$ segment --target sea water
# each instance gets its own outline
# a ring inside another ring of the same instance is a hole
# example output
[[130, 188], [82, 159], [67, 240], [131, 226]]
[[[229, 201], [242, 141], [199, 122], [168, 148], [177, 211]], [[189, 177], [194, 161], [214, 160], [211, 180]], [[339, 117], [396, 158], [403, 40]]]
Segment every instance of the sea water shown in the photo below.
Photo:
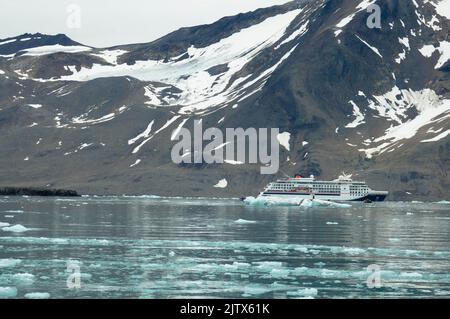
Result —
[[195, 199], [147, 197], [94, 197], [72, 198], [0, 197], [0, 298], [288, 298], [417, 298], [450, 297], [450, 202], [430, 203], [391, 202], [366, 204], [353, 202], [350, 207], [312, 207], [248, 205], [233, 199]]

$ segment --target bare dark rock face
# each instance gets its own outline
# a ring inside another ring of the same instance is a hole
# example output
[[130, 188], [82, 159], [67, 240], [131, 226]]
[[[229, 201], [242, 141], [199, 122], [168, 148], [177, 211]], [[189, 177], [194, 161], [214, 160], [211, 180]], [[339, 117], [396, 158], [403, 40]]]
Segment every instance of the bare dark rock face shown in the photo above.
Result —
[[[0, 181], [2, 185], [75, 189], [84, 194], [148, 194], [178, 196], [240, 197], [257, 194], [265, 184], [286, 174], [314, 175], [321, 179], [333, 179], [342, 172], [352, 173], [355, 180], [365, 180], [372, 188], [391, 191], [390, 200], [431, 200], [448, 198], [450, 186], [450, 83], [448, 53], [450, 21], [439, 9], [439, 1], [412, 1], [312, 0], [299, 1], [224, 18], [212, 24], [181, 29], [153, 42], [98, 49], [81, 44], [61, 35], [28, 34], [0, 41]], [[191, 130], [196, 119], [202, 119], [204, 128], [277, 128], [290, 134], [290, 150], [280, 147], [280, 171], [274, 175], [260, 175], [260, 164], [176, 164], [171, 161], [172, 132], [182, 126]], [[368, 28], [367, 21], [371, 14], [366, 10], [372, 2], [380, 7], [381, 28]], [[221, 178], [229, 182], [225, 188], [214, 187]]]

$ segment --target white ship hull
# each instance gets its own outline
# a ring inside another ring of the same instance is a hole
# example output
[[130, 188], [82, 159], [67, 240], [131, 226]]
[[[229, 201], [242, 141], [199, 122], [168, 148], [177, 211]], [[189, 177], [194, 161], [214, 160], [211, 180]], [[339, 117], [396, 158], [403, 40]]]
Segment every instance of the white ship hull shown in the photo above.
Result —
[[363, 201], [367, 200], [374, 201], [384, 201], [388, 194], [387, 192], [375, 192], [367, 195], [361, 196], [341, 196], [343, 195], [335, 196], [319, 195], [303, 194], [299, 195], [297, 194], [280, 194], [262, 193], [256, 198], [260, 199], [279, 201], [285, 201], [300, 202], [305, 199], [315, 199], [329, 201]]

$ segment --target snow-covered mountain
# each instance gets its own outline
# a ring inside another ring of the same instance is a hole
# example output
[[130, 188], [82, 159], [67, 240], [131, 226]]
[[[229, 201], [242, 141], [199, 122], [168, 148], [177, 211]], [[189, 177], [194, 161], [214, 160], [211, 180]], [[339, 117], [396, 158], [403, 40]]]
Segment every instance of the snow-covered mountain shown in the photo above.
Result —
[[[194, 119], [203, 119], [203, 127], [279, 127], [284, 134], [280, 174], [314, 174], [322, 178], [332, 178], [344, 171], [353, 173], [354, 178], [367, 180], [371, 186], [392, 191], [392, 199], [442, 198], [449, 196], [450, 182], [450, 38], [450, 0], [312, 0], [293, 2], [221, 19], [214, 24], [181, 29], [151, 43], [126, 45], [109, 48], [95, 48], [75, 42], [63, 35], [26, 34], [18, 37], [0, 40], [0, 134], [0, 184], [15, 186], [46, 186], [79, 189], [82, 193], [149, 194], [203, 196], [243, 196], [257, 193], [264, 184], [276, 177], [259, 175], [259, 165], [245, 165], [231, 160], [223, 165], [176, 165], [171, 162], [172, 132], [177, 128], [192, 127]], [[367, 27], [368, 7], [376, 3], [381, 9], [381, 29]]]

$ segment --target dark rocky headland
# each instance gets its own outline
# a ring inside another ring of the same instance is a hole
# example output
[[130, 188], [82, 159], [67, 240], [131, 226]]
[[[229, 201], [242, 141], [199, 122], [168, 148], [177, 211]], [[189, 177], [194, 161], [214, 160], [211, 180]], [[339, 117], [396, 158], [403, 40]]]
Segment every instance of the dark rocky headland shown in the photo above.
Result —
[[44, 196], [67, 197], [81, 197], [77, 192], [73, 190], [55, 189], [37, 188], [15, 187], [0, 187], [0, 195], [5, 196]]

